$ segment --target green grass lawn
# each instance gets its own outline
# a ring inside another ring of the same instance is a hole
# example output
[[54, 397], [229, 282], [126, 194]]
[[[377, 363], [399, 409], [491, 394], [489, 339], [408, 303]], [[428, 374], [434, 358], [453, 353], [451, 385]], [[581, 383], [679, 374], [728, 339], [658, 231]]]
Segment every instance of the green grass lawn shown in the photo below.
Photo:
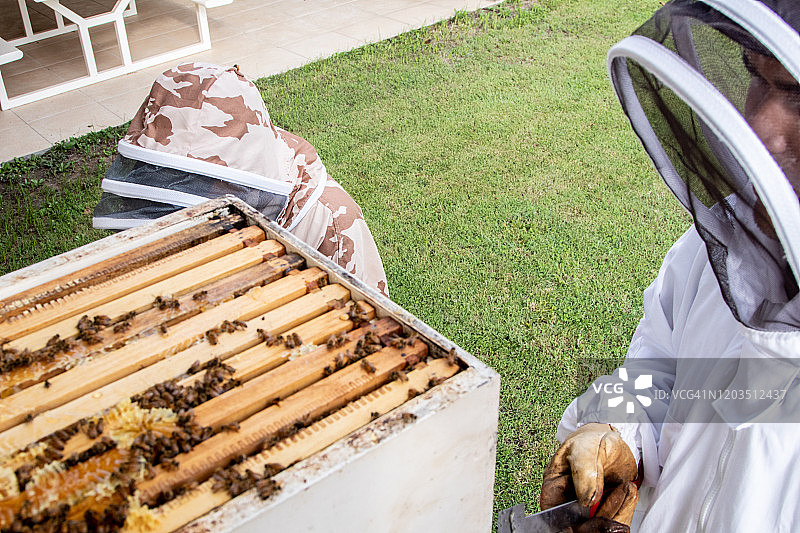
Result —
[[[525, 501], [530, 512], [537, 506], [541, 473], [555, 447], [554, 432], [562, 411], [579, 390], [589, 385], [580, 365], [588, 358], [608, 359], [608, 370], [622, 358], [642, 310], [641, 293], [654, 276], [670, 244], [687, 228], [690, 222], [656, 174], [625, 119], [608, 82], [605, 63], [606, 50], [645, 21], [660, 3], [656, 0], [542, 0], [536, 3], [516, 1], [474, 14], [459, 14], [452, 20], [257, 82], [274, 122], [314, 143], [329, 171], [362, 206], [382, 255], [393, 300], [496, 369], [502, 377], [494, 510]], [[0, 217], [0, 271], [7, 272], [103, 236], [90, 228], [91, 209], [99, 196], [99, 183], [122, 128], [71, 141], [38, 158], [4, 164], [0, 173], [3, 208]]]

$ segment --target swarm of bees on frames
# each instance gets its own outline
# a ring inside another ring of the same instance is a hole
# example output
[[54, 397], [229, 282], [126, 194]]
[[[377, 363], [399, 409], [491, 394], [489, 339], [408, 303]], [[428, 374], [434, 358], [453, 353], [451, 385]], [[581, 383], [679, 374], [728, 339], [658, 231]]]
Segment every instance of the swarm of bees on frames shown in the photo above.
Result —
[[[76, 346], [76, 341], [69, 338], [61, 338], [59, 333], [49, 338], [44, 347], [34, 351], [26, 349], [22, 351], [11, 348], [7, 348], [0, 344], [0, 372], [8, 372], [18, 368], [33, 364], [53, 361], [58, 355], [72, 351]], [[76, 326], [78, 332], [76, 339], [82, 341], [88, 345], [94, 345], [103, 342], [99, 332], [112, 324], [112, 319], [105, 315], [98, 315], [91, 318], [87, 315], [83, 315], [79, 320]], [[135, 311], [131, 311], [120, 318], [113, 328], [114, 334], [123, 333], [131, 328], [130, 320], [136, 315]]]
[[[236, 370], [216, 358], [204, 363], [196, 361], [179, 377], [156, 385], [131, 399], [141, 406], [166, 407], [178, 412], [178, 430], [167, 435], [159, 432], [147, 431], [137, 436], [131, 448], [130, 469], [132, 473], [127, 479], [156, 476], [153, 465], [167, 471], [179, 469], [178, 455], [189, 451], [199, 443], [217, 433], [241, 431], [238, 421], [216, 425], [214, 429], [200, 426], [194, 422], [191, 408], [241, 383], [232, 378]], [[357, 332], [333, 334], [328, 337], [326, 347], [331, 351], [341, 348], [327, 356], [329, 364], [322, 371], [327, 376], [355, 362], [360, 362], [360, 370], [368, 374], [377, 374], [376, 364], [364, 358], [388, 346], [401, 350], [417, 342], [416, 334], [406, 337], [396, 334], [397, 328], [385, 328], [379, 323], [356, 340]], [[77, 423], [68, 431], [57, 432], [47, 437], [47, 446], [39, 452], [41, 464], [56, 461], [72, 466], [116, 447], [116, 443], [104, 435], [103, 418], [89, 418]], [[229, 466], [213, 473], [214, 491], [224, 490], [233, 496], [254, 487], [261, 498], [268, 498], [281, 487], [272, 477], [283, 469], [280, 464], [267, 465], [262, 475], [240, 464], [246, 459], [243, 455], [234, 459]], [[109, 510], [107, 525], [104, 511], [87, 515], [87, 520], [61, 521], [58, 531], [75, 532], [86, 530], [113, 531], [114, 512], [124, 522], [127, 509], [123, 506]], [[79, 338], [85, 342], [101, 342], [91, 337], [106, 327], [116, 333], [124, 333], [132, 329], [133, 312], [114, 321], [104, 316], [84, 317]], [[95, 441], [89, 449], [64, 459], [61, 453], [74, 432], [81, 431]], [[282, 428], [262, 442], [261, 446], [272, 445], [295, 434], [308, 426], [311, 420], [306, 416]], [[266, 345], [282, 344], [290, 350], [303, 344], [297, 333], [275, 336], [262, 329], [257, 329], [259, 337]], [[220, 334], [239, 331], [248, 327], [244, 321], [227, 320], [204, 333], [209, 344], [218, 344]], [[347, 317], [357, 328], [370, 321], [362, 306], [334, 302], [335, 309], [347, 307]], [[192, 482], [170, 488], [158, 496], [158, 502], [165, 502], [190, 489]], [[55, 336], [48, 344], [53, 352], [71, 350], [76, 341]], [[156, 298], [153, 305], [161, 310], [178, 309], [181, 305], [175, 298]], [[25, 480], [21, 487], [36, 476], [34, 467], [19, 470], [18, 478]], [[395, 370], [389, 375], [392, 381], [408, 382], [407, 371]], [[193, 301], [202, 302], [212, 297], [204, 290], [191, 295]], [[181, 386], [178, 380], [206, 371], [202, 378], [190, 380], [191, 385]], [[404, 413], [386, 420], [413, 421], [417, 415]], [[443, 379], [433, 377], [428, 382], [428, 387], [440, 383]], [[162, 334], [167, 334], [167, 322], [157, 327]], [[181, 298], [185, 305], [201, 308], [205, 303], [192, 304]], [[122, 474], [114, 471], [111, 475], [116, 484]], [[455, 348], [446, 357], [455, 363]], [[421, 393], [413, 389], [408, 392], [410, 399]], [[378, 411], [370, 413], [372, 420], [382, 415]], [[279, 405], [278, 397], [267, 405]], [[6, 354], [0, 341], [0, 354]], [[444, 357], [442, 349], [435, 357]], [[4, 360], [0, 356], [0, 370]], [[44, 388], [51, 384], [44, 380]], [[131, 481], [131, 494], [135, 487]]]
[[68, 352], [75, 347], [75, 342], [70, 339], [63, 339], [57, 334], [50, 338], [47, 342], [45, 347], [35, 351], [31, 351], [27, 349], [20, 351], [13, 348], [6, 348], [0, 345], [0, 372], [9, 372], [15, 369], [37, 363], [53, 361], [58, 354]]
[[247, 468], [244, 473], [241, 473], [232, 465], [225, 469], [217, 472], [212, 477], [212, 491], [218, 492], [224, 490], [231, 496], [234, 497], [254, 487], [261, 500], [266, 500], [280, 489], [280, 484], [271, 478], [273, 469], [272, 471], [271, 465], [266, 465], [264, 474], [260, 475]]
[[187, 411], [239, 385], [240, 381], [232, 377], [236, 369], [216, 358], [214, 358], [202, 364], [196, 360], [185, 373], [191, 375], [205, 371], [202, 379], [195, 381], [189, 385], [179, 385], [177, 377], [157, 384], [140, 393], [131, 397], [131, 401], [146, 409], [159, 408], [168, 408], [180, 413]]
[[[83, 520], [66, 519], [72, 508], [66, 503], [52, 506], [38, 512], [32, 512], [30, 501], [26, 500], [23, 504], [17, 518], [9, 527], [3, 530], [12, 533], [22, 533], [34, 531], [57, 531], [67, 533], [109, 532], [116, 531], [124, 525], [127, 513], [127, 503], [113, 503], [101, 512], [90, 509], [83, 513]], [[122, 498], [122, 494], [132, 493], [132, 486], [129, 482], [117, 495], [117, 499]]]

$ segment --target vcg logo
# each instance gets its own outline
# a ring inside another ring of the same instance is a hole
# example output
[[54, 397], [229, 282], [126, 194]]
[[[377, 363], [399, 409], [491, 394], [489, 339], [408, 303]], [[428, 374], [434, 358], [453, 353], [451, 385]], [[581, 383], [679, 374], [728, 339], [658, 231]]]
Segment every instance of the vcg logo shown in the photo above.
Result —
[[[619, 369], [619, 376], [622, 382], [614, 383], [593, 383], [592, 387], [595, 393], [603, 392], [607, 394], [616, 394], [613, 397], [608, 399], [608, 406], [614, 408], [622, 404], [625, 400], [623, 396], [625, 392], [625, 385], [629, 380], [627, 369], [623, 367]], [[634, 381], [634, 390], [645, 390], [652, 387], [652, 375], [644, 374], [637, 377]], [[642, 406], [647, 407], [651, 405], [652, 401], [650, 397], [640, 394], [635, 394], [635, 397]], [[635, 405], [631, 399], [626, 402], [626, 413], [630, 414], [634, 413]]]

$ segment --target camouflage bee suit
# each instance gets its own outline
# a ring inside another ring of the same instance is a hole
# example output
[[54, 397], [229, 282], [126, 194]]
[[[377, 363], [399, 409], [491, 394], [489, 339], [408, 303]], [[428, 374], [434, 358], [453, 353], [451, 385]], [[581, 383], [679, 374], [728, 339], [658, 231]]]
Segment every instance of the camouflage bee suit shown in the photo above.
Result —
[[[387, 295], [386, 278], [378, 251], [360, 208], [342, 187], [329, 176], [318, 154], [309, 142], [274, 125], [256, 87], [236, 69], [201, 63], [178, 65], [159, 76], [119, 145], [120, 162], [116, 161], [103, 181], [104, 197], [95, 212], [95, 226], [121, 229], [140, 223], [134, 218], [162, 216], [157, 207], [166, 205], [173, 210], [226, 194], [234, 194], [371, 286]], [[117, 207], [103, 210], [103, 203]]]

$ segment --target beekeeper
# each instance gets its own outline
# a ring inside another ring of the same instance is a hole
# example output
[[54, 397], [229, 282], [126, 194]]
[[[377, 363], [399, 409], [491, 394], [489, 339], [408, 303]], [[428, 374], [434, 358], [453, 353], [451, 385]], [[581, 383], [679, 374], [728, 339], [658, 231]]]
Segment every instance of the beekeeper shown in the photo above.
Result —
[[305, 140], [274, 125], [271, 121], [258, 89], [235, 68], [203, 63], [187, 63], [170, 69], [158, 77], [118, 147], [119, 153], [102, 183], [103, 194], [93, 216], [94, 227], [109, 229], [127, 229], [185, 207], [227, 194], [235, 195], [380, 292], [387, 294], [386, 278], [377, 248], [359, 207], [343, 188], [329, 176], [315, 149]]
[[695, 222], [669, 251], [656, 279], [644, 294], [645, 313], [634, 334], [624, 365], [612, 375], [601, 377], [566, 409], [556, 433], [561, 443], [545, 472], [541, 495], [542, 509], [576, 497], [587, 506], [599, 502], [598, 515], [631, 526], [633, 531], [800, 531], [800, 299], [798, 292], [800, 257], [800, 44], [800, 4], [795, 0], [676, 0], [665, 5], [632, 36], [610, 49], [608, 63], [613, 86], [633, 127], [664, 180]]

